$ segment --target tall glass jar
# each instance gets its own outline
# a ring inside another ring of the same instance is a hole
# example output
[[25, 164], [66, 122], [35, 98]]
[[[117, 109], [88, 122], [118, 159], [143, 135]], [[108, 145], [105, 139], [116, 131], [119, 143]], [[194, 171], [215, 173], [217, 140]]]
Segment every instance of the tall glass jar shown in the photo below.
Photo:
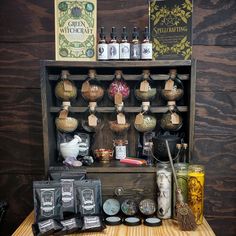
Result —
[[76, 98], [77, 96], [77, 89], [75, 85], [69, 78], [70, 72], [66, 70], [62, 70], [60, 80], [56, 85], [55, 90], [55, 94], [57, 98], [63, 101], [70, 101]]
[[184, 89], [182, 81], [178, 78], [177, 72], [175, 69], [171, 69], [169, 73], [169, 78], [165, 83], [161, 91], [161, 94], [164, 99], [168, 101], [177, 101], [181, 99], [184, 93]]
[[124, 159], [127, 157], [128, 153], [128, 140], [122, 139], [115, 139], [117, 140], [113, 140], [113, 143], [115, 151], [115, 158], [119, 160]]
[[200, 165], [189, 165], [188, 174], [188, 204], [189, 206], [192, 210], [195, 217], [195, 220], [198, 225], [203, 223], [203, 219], [204, 197], [204, 189], [205, 175], [205, 171], [204, 166]]
[[96, 102], [102, 99], [104, 95], [104, 89], [101, 84], [96, 78], [96, 71], [91, 69], [90, 69], [88, 73], [88, 77], [84, 82], [82, 85], [81, 92], [84, 99], [89, 102]]
[[160, 125], [163, 130], [170, 131], [177, 131], [181, 128], [183, 124], [183, 120], [181, 114], [178, 109], [175, 101], [168, 101], [168, 111], [162, 116]]
[[135, 87], [135, 95], [137, 99], [144, 102], [146, 101], [150, 101], [155, 98], [157, 91], [157, 90], [153, 84], [153, 80], [150, 75], [150, 71], [148, 70], [143, 70], [142, 78], [141, 79], [137, 84]]
[[166, 163], [158, 163], [157, 165], [157, 169], [156, 173], [157, 177], [157, 186], [158, 190], [157, 201], [157, 216], [162, 219], [167, 219], [171, 218], [171, 212], [172, 188], [172, 173], [170, 164]]
[[[176, 172], [177, 182], [178, 180], [178, 185], [181, 190], [183, 198], [184, 203], [187, 203], [188, 199], [188, 164], [184, 163], [175, 163], [174, 166]], [[176, 204], [176, 186], [174, 182], [173, 187], [174, 187], [173, 192], [173, 217], [176, 218], [176, 212], [175, 208]]]

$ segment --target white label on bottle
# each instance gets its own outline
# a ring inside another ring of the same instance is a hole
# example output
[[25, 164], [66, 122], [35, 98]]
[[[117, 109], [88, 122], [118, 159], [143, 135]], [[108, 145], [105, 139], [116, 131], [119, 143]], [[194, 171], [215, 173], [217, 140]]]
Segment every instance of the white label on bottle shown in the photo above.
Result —
[[109, 59], [112, 60], [119, 60], [119, 44], [117, 43], [110, 43], [108, 46], [108, 51]]
[[116, 159], [125, 159], [127, 154], [126, 153], [126, 146], [117, 146], [115, 147], [116, 155]]
[[98, 60], [108, 60], [108, 44], [104, 44], [106, 43], [102, 44], [98, 44], [98, 50], [97, 48], [98, 52], [97, 54], [98, 56]]
[[131, 59], [140, 59], [141, 58], [140, 51], [140, 44], [131, 44]]
[[120, 43], [120, 59], [130, 59], [130, 43]]
[[171, 217], [171, 188], [172, 184], [171, 179], [171, 172], [169, 172], [165, 170], [161, 170], [157, 172], [157, 177], [158, 195], [157, 199], [158, 205], [157, 214], [159, 218], [163, 219], [167, 219]]
[[150, 59], [148, 60], [152, 59], [152, 43], [143, 43], [141, 46], [141, 58], [143, 59], [147, 59], [145, 60]]

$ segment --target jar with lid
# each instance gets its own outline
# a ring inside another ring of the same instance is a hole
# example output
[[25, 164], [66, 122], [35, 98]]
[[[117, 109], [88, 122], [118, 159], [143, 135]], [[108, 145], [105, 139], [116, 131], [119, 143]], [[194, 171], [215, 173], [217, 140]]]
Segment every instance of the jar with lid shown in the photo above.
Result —
[[173, 69], [171, 69], [169, 73], [169, 79], [166, 81], [165, 82], [161, 91], [161, 94], [164, 99], [168, 101], [176, 101], [180, 100], [183, 96], [184, 92], [184, 87], [182, 82], [179, 78], [177, 74], [177, 70]]
[[121, 70], [116, 70], [115, 73], [114, 78], [108, 89], [108, 94], [111, 100], [112, 99], [115, 103], [116, 104], [121, 104], [124, 100], [128, 98], [130, 94], [130, 89], [128, 85], [125, 80], [124, 81], [123, 75]]
[[142, 133], [147, 132], [149, 132], [155, 129], [157, 121], [156, 119], [151, 113], [149, 109], [150, 107], [150, 102], [142, 102], [142, 112], [137, 115], [135, 119], [134, 126], [136, 129], [138, 131]]
[[143, 70], [142, 78], [141, 79], [137, 84], [135, 87], [135, 95], [137, 99], [144, 102], [149, 101], [150, 101], [155, 98], [157, 91], [157, 90], [153, 84], [153, 80], [150, 75], [150, 71], [148, 70]]
[[157, 169], [156, 173], [157, 177], [157, 187], [158, 191], [157, 198], [157, 216], [162, 219], [167, 219], [171, 218], [171, 213], [172, 213], [171, 209], [172, 189], [172, 174], [171, 167], [169, 163], [158, 163], [157, 165]]
[[[183, 198], [183, 202], [186, 203], [187, 203], [188, 197], [188, 164], [186, 163], [175, 163], [174, 166], [176, 174], [178, 185], [179, 189], [180, 188]], [[174, 182], [173, 187], [173, 217], [176, 218], [176, 209], [175, 211], [176, 203], [176, 186]]]
[[163, 130], [170, 131], [177, 131], [181, 128], [183, 124], [183, 120], [181, 114], [177, 108], [176, 103], [175, 101], [168, 101], [168, 111], [162, 116], [160, 125]]
[[68, 133], [72, 132], [76, 130], [78, 126], [78, 120], [75, 118], [68, 116], [69, 112], [70, 102], [63, 102], [61, 111], [60, 111], [59, 115], [56, 119], [55, 122], [56, 126], [59, 131]]
[[198, 225], [203, 223], [203, 217], [204, 197], [204, 191], [205, 173], [205, 169], [203, 165], [189, 165], [188, 172], [188, 204], [192, 211], [195, 217], [195, 220]]
[[84, 130], [90, 133], [93, 133], [97, 131], [97, 130], [102, 128], [103, 122], [102, 124], [102, 119], [99, 114], [96, 110], [97, 103], [95, 102], [89, 102], [89, 107], [88, 111], [85, 114], [84, 118], [81, 123]]
[[114, 142], [113, 143], [115, 154], [115, 158], [119, 160], [124, 159], [128, 156], [128, 140], [124, 139], [116, 139], [112, 141]]
[[82, 85], [81, 92], [82, 95], [85, 100], [89, 102], [96, 102], [102, 99], [104, 95], [104, 89], [100, 82], [96, 78], [96, 71], [91, 69], [90, 69], [88, 73], [88, 77], [84, 82]]
[[112, 119], [113, 120], [109, 121], [109, 126], [111, 130], [116, 136], [120, 136], [124, 135], [126, 131], [130, 128], [130, 124], [127, 120], [127, 116], [126, 118], [124, 111], [124, 106], [123, 101], [122, 103], [115, 106], [116, 110], [116, 113], [112, 114]]
[[77, 89], [75, 85], [69, 78], [70, 72], [66, 70], [62, 70], [60, 80], [56, 85], [55, 88], [55, 94], [57, 98], [63, 101], [70, 101], [76, 98], [77, 96]]

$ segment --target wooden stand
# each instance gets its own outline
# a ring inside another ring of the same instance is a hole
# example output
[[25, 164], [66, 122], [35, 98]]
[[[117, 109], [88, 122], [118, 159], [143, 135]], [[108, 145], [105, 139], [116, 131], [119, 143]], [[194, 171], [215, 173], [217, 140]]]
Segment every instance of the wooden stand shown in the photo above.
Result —
[[[163, 220], [162, 226], [156, 227], [150, 227], [142, 225], [133, 227], [129, 227], [124, 225], [116, 226], [108, 226], [103, 232], [95, 233], [86, 233], [74, 234], [72, 235], [85, 236], [171, 236], [177, 235], [180, 236], [198, 236], [202, 235], [207, 236], [214, 236], [215, 234], [205, 219], [204, 218], [203, 224], [199, 226], [196, 231], [186, 232], [179, 230], [177, 224], [174, 220]], [[34, 217], [33, 218], [33, 211], [23, 222], [13, 234], [12, 236], [33, 236], [31, 227], [33, 223]]]

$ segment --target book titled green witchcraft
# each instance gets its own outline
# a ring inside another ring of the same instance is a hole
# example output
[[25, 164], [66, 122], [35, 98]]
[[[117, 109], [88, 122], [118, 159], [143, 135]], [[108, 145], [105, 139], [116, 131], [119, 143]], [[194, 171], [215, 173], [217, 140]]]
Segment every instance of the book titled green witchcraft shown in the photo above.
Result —
[[56, 60], [73, 61], [96, 61], [96, 47], [97, 39], [96, 41], [97, 29], [97, 0], [55, 0], [54, 4], [55, 10], [55, 33], [56, 55]]
[[191, 59], [192, 49], [192, 0], [149, 0], [149, 16], [150, 32], [153, 45], [153, 59], [158, 60], [187, 60]]

